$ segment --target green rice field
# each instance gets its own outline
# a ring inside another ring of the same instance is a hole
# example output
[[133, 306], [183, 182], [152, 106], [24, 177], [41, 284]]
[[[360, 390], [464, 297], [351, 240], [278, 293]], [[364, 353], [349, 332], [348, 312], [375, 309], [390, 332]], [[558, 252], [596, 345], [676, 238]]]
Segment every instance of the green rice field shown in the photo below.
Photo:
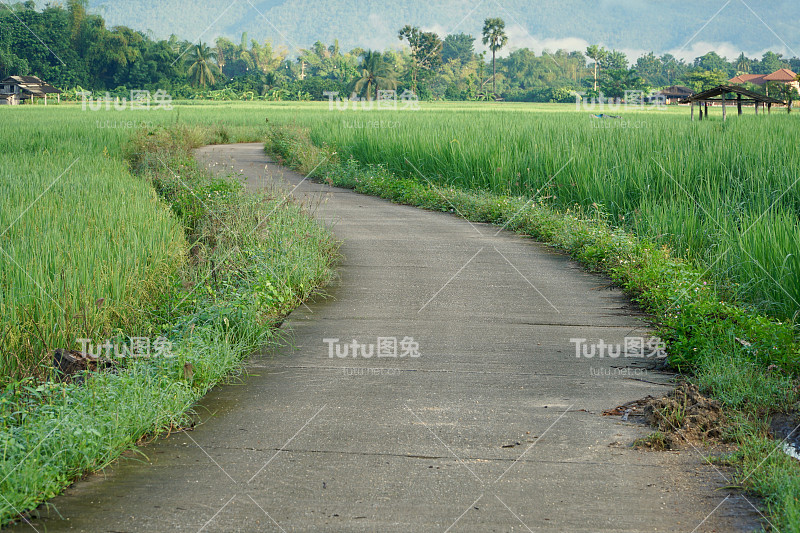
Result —
[[669, 247], [675, 254], [692, 260], [738, 298], [779, 319], [797, 321], [800, 302], [800, 114], [787, 115], [784, 111], [756, 117], [750, 109], [741, 117], [732, 116], [726, 123], [712, 111], [711, 120], [691, 122], [687, 108], [621, 113], [621, 120], [600, 120], [572, 106], [499, 105], [478, 108], [461, 105], [436, 107], [415, 112], [373, 113], [371, 117], [359, 118], [356, 112], [322, 114], [309, 120], [314, 144], [328, 144], [340, 154], [366, 163], [382, 165], [395, 174], [431, 182], [530, 198], [560, 209], [581, 209], [600, 213], [610, 222]]
[[[764, 414], [796, 404], [796, 375], [772, 372], [771, 358], [759, 366], [746, 357], [732, 321], [745, 315], [753, 319], [740, 327], [754, 334], [753, 343], [771, 343], [768, 332], [789, 332], [773, 350], [793, 359], [796, 328], [763, 320], [758, 313], [796, 324], [800, 316], [800, 115], [775, 112], [770, 116], [733, 116], [725, 123], [713, 112], [710, 121], [690, 122], [687, 109], [615, 111], [620, 120], [595, 119], [573, 105], [425, 103], [420, 110], [391, 111], [331, 110], [327, 103], [241, 102], [176, 103], [174, 110], [88, 111], [75, 104], [1, 108], [0, 159], [0, 381], [15, 399], [19, 383], [44, 376], [53, 348], [74, 348], [79, 337], [108, 338], [120, 332], [148, 332], [160, 306], [173, 294], [190, 255], [187, 229], [148, 180], [130, 170], [126, 161], [145, 161], [158, 170], [157, 154], [166, 154], [173, 131], [199, 135], [197, 142], [264, 142], [274, 126], [293, 125], [308, 132], [320, 150], [308, 150], [309, 159], [334, 152], [333, 160], [383, 166], [391, 187], [399, 177], [472, 191], [489, 191], [494, 195], [457, 194], [541, 204], [548, 213], [568, 211], [630, 231], [669, 250], [646, 254], [672, 268], [672, 256], [689, 260], [702, 275], [695, 279], [715, 281], [723, 297], [749, 308], [736, 314], [694, 312], [699, 322], [681, 323], [681, 334], [710, 331], [708, 353], [699, 358], [697, 380], [740, 417], [738, 464], [752, 474], [748, 487], [766, 498], [766, 508], [783, 524], [797, 528], [797, 475], [766, 435]], [[49, 384], [23, 390], [32, 414], [14, 408], [2, 437], [10, 466], [38, 451], [9, 481], [17, 492], [12, 500], [27, 509], [54, 495], [83, 472], [101, 467], [142, 435], [173, 422], [168, 418], [186, 410], [205, 390], [148, 370], [97, 378], [100, 389], [63, 386], [87, 401], [76, 403], [85, 417], [63, 425], [70, 436], [66, 441], [47, 426], [73, 409], [70, 396], [50, 396]], [[211, 339], [197, 358], [223, 373], [252, 348], [244, 338], [236, 350]], [[193, 171], [177, 157], [164, 175], [190, 175]], [[163, 151], [132, 158], [132, 146], [146, 147], [148, 138]], [[103, 439], [85, 439], [79, 428], [97, 426]], [[128, 411], [107, 410], [121, 397], [139, 399], [125, 403]], [[684, 279], [659, 278], [662, 286], [682, 286]], [[354, 168], [350, 163], [330, 165], [325, 172]], [[0, 510], [5, 521], [19, 514], [9, 507]], [[576, 218], [554, 214], [575, 223], [575, 237], [583, 231]], [[623, 234], [601, 224], [610, 239]], [[74, 453], [69, 458], [59, 451], [63, 445]], [[280, 256], [297, 263], [288, 251]]]
[[207, 127], [217, 142], [264, 139], [271, 125], [293, 123], [310, 129], [314, 143], [334, 148], [340, 157], [384, 166], [396, 174], [426, 181], [525, 197], [557, 208], [598, 212], [610, 222], [667, 246], [678, 256], [690, 258], [734, 296], [777, 319], [797, 321], [800, 297], [800, 115], [775, 112], [770, 116], [731, 116], [726, 124], [712, 111], [711, 121], [690, 122], [687, 108], [621, 111], [622, 120], [598, 120], [573, 105], [491, 104], [424, 104], [420, 110], [330, 110], [328, 103], [208, 103], [177, 104], [173, 110], [82, 111], [80, 105], [32, 106], [1, 110], [5, 133], [0, 136], [0, 326], [2, 375], [34, 373], [47, 351], [83, 334], [146, 324], [146, 311], [185, 255], [183, 233], [147, 184], [131, 176], [119, 155], [131, 133], [177, 122]]

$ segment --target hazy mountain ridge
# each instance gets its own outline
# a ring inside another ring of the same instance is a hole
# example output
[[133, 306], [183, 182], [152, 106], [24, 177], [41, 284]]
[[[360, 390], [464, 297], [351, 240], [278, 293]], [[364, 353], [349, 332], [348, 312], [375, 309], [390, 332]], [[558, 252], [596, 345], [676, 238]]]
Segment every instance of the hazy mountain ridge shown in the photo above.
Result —
[[525, 0], [484, 1], [478, 4], [469, 0], [449, 0], [438, 2], [377, 3], [365, 0], [230, 0], [91, 0], [90, 8], [104, 15], [110, 25], [125, 25], [141, 30], [150, 30], [158, 39], [173, 34], [185, 39], [211, 41], [221, 35], [238, 42], [243, 32], [258, 40], [268, 39], [288, 47], [307, 47], [317, 40], [329, 43], [338, 38], [343, 48], [363, 47], [378, 48], [399, 44], [395, 32], [405, 24], [411, 23], [443, 34], [462, 31], [478, 36], [485, 17], [500, 16], [506, 20], [513, 47], [550, 48], [579, 48], [583, 41], [625, 50], [683, 51], [688, 53], [706, 43], [729, 44], [721, 52], [741, 51], [756, 53], [767, 48], [798, 56], [800, 37], [794, 29], [800, 25], [800, 12], [794, 0], [732, 0], [724, 9], [717, 0], [698, 0], [690, 11], [682, 7], [668, 7], [654, 0], [544, 0], [535, 3]]

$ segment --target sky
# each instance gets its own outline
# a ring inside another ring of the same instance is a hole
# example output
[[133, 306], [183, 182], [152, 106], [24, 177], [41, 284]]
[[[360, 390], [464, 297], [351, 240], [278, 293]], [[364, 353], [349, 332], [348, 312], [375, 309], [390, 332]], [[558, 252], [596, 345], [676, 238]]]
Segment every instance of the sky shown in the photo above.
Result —
[[[402, 46], [396, 34], [407, 22], [443, 36], [462, 31], [479, 37], [484, 18], [498, 16], [506, 21], [510, 44], [500, 55], [525, 46], [539, 53], [546, 50], [584, 51], [590, 43], [625, 52], [632, 59], [651, 51], [659, 55], [668, 53], [689, 61], [713, 50], [731, 60], [744, 51], [749, 57], [760, 57], [767, 50], [800, 57], [800, 8], [797, 0], [694, 0], [688, 10], [685, 3], [668, 3], [658, 0], [418, 0], [390, 3], [365, 0], [164, 0], [92, 0], [91, 5], [106, 17], [110, 25], [121, 24], [144, 30], [150, 29], [158, 39], [173, 33], [184, 39], [211, 42], [222, 34], [237, 43], [243, 31], [261, 41], [268, 38], [278, 45], [283, 44], [293, 52], [308, 47], [317, 39], [329, 44], [337, 37], [345, 50], [355, 47], [382, 49]], [[478, 39], [476, 49], [484, 50]]]

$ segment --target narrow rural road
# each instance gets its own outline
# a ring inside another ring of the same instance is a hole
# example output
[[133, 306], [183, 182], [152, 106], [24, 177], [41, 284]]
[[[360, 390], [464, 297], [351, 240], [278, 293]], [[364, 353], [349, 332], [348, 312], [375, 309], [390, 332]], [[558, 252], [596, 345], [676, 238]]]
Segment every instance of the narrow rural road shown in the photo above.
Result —
[[[546, 246], [488, 225], [472, 224], [448, 214], [428, 212], [317, 184], [268, 162], [260, 144], [204, 147], [197, 158], [220, 172], [241, 171], [251, 189], [279, 179], [289, 182], [295, 196], [317, 203], [316, 214], [343, 240], [340, 276], [327, 297], [297, 309], [283, 325], [291, 345], [254, 359], [244, 382], [215, 389], [199, 409], [201, 426], [144, 448], [145, 458], [123, 460], [103, 474], [89, 477], [52, 502], [55, 507], [33, 525], [52, 531], [455, 531], [735, 531], [756, 528], [752, 507], [740, 496], [714, 490], [729, 483], [693, 450], [661, 453], [634, 450], [629, 444], [649, 431], [640, 424], [602, 415], [603, 411], [629, 401], [667, 392], [670, 376], [651, 370], [652, 360], [641, 358], [577, 358], [573, 338], [623, 345], [625, 337], [646, 337], [646, 322], [619, 290]], [[373, 357], [352, 357], [352, 344], [377, 345], [379, 338], [396, 338], [373, 348]], [[398, 357], [378, 357], [378, 349], [397, 350]]]

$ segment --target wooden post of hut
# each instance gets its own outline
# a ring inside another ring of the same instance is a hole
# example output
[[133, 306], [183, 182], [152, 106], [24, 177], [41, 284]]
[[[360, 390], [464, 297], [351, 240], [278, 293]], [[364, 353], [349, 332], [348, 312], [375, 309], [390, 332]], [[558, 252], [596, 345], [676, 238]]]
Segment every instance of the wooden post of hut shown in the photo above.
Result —
[[737, 98], [737, 111], [739, 116], [743, 115], [742, 104], [742, 95], [738, 93]]
[[694, 106], [695, 108], [693, 100], [690, 105], [691, 107], [691, 120], [694, 121], [694, 111], [695, 113]]
[[768, 111], [768, 115], [772, 115], [771, 114], [772, 103], [771, 102], [767, 104]]

